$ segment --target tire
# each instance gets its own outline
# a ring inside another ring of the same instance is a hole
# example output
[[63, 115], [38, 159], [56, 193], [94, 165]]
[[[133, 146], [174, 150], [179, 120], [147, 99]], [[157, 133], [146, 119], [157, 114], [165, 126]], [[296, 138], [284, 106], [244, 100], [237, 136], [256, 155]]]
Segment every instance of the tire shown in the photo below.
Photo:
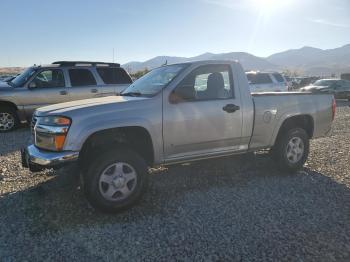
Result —
[[275, 145], [272, 150], [274, 159], [277, 163], [279, 168], [284, 171], [290, 172], [294, 172], [300, 170], [303, 166], [307, 159], [309, 152], [309, 138], [305, 130], [301, 128], [294, 128], [285, 132], [279, 136]]
[[83, 177], [85, 195], [90, 204], [95, 208], [103, 212], [114, 213], [125, 209], [135, 204], [140, 198], [147, 186], [148, 180], [148, 172], [146, 162], [136, 153], [129, 149], [120, 149], [118, 150], [110, 150], [97, 157], [92, 163]]
[[0, 106], [0, 133], [9, 132], [15, 130], [19, 125], [19, 121], [18, 116], [16, 111], [10, 107], [4, 106]]

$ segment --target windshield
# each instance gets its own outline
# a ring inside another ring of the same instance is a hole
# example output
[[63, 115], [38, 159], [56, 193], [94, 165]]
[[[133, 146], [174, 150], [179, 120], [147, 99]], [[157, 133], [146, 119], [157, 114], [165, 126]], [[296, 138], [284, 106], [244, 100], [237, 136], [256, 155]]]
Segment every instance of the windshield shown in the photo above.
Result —
[[337, 80], [319, 80], [317, 81], [312, 85], [317, 86], [329, 86], [335, 82]]
[[30, 78], [35, 72], [37, 70], [33, 68], [29, 68], [27, 69], [17, 76], [12, 80], [8, 83], [16, 87], [20, 87], [24, 85]]
[[145, 96], [149, 96], [150, 97], [155, 95], [159, 92], [169, 83], [176, 77], [181, 70], [188, 66], [187, 64], [178, 64], [176, 65], [164, 66], [153, 70], [142, 77], [129, 86], [126, 90], [123, 91], [121, 95]]

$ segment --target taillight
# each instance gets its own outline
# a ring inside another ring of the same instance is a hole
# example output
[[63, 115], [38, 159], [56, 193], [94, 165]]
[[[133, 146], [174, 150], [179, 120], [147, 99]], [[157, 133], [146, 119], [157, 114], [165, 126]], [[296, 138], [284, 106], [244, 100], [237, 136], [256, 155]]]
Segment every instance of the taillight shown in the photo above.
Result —
[[336, 108], [336, 102], [335, 98], [333, 98], [332, 105], [332, 122], [335, 118]]

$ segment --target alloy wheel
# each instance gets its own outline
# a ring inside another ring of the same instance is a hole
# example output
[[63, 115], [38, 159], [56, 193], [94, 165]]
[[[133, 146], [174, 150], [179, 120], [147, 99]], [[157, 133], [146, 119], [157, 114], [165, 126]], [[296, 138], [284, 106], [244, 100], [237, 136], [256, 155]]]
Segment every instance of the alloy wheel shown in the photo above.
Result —
[[106, 200], [113, 201], [119, 201], [125, 199], [132, 194], [136, 187], [137, 181], [137, 174], [134, 168], [130, 165], [126, 163], [122, 162], [117, 162], [119, 163], [114, 163], [110, 165], [106, 168], [104, 170], [101, 174], [99, 180], [99, 190], [101, 194]]
[[15, 119], [13, 115], [9, 113], [5, 112], [0, 112], [0, 131], [8, 131], [10, 130], [14, 127], [15, 123]]
[[286, 150], [286, 155], [289, 162], [293, 164], [297, 163], [303, 157], [304, 151], [304, 143], [302, 139], [298, 137], [294, 137], [292, 138], [291, 138], [287, 145]]

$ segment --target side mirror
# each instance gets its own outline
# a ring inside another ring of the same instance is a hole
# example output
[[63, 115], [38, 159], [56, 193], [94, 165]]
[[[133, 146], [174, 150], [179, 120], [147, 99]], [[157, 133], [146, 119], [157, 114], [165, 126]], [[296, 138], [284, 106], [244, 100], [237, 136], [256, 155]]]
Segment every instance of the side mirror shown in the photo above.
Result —
[[173, 91], [170, 95], [169, 98], [169, 102], [172, 104], [177, 104], [181, 102], [182, 101], [184, 100], [180, 98], [182, 97], [179, 97], [176, 92]]
[[170, 103], [174, 104], [186, 101], [193, 101], [195, 98], [195, 92], [193, 86], [192, 87], [190, 86], [187, 87], [185, 86], [181, 87], [177, 87], [175, 90], [174, 89], [170, 95], [169, 100]]
[[35, 82], [33, 81], [28, 85], [28, 89], [35, 89], [37, 86]]

